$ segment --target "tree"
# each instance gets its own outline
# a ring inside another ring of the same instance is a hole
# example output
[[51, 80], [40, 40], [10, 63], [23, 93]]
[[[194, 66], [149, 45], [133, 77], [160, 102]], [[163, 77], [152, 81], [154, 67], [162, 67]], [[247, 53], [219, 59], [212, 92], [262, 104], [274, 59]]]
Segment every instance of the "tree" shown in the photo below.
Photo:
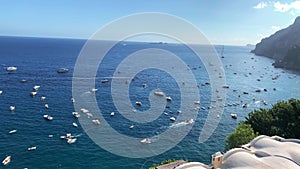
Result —
[[260, 134], [257, 133], [256, 134], [250, 124], [245, 124], [247, 123], [241, 122], [237, 127], [231, 134], [227, 136], [226, 142], [227, 142], [226, 150], [228, 150], [232, 148], [239, 147], [247, 143], [253, 139]]
[[271, 136], [276, 135], [287, 138], [295, 138], [300, 139], [300, 134], [299, 130], [300, 124], [300, 100], [292, 99], [287, 100], [289, 101], [283, 101], [279, 102], [274, 105], [273, 105], [271, 109], [264, 109], [256, 110], [250, 113], [246, 119], [245, 123], [250, 124], [254, 130], [254, 131], [259, 133], [262, 134]]

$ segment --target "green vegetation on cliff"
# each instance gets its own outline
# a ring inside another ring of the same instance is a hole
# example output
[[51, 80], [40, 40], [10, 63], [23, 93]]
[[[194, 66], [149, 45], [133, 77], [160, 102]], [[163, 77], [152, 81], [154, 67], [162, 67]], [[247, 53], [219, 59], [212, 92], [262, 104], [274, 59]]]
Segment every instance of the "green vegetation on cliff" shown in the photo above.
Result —
[[234, 131], [234, 132], [229, 135], [226, 140], [227, 144], [226, 150], [231, 148], [238, 147], [249, 142], [250, 141], [259, 134], [262, 135], [267, 135], [271, 136], [276, 135], [286, 138], [295, 138], [300, 139], [300, 100], [294, 99], [290, 99], [287, 101], [283, 101], [279, 102], [274, 105], [269, 109], [264, 109], [256, 110], [250, 113], [249, 114], [245, 121], [240, 123]]

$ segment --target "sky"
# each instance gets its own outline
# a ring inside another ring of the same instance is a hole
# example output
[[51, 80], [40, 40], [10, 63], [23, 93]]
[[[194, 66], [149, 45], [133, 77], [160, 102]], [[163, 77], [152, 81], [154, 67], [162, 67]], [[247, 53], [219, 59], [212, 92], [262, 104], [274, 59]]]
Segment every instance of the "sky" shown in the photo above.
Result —
[[94, 0], [47, 0], [43, 1], [39, 0], [0, 0], [0, 35], [5, 36], [53, 37], [81, 38], [86, 39], [92, 36], [98, 30], [109, 23], [122, 17], [137, 13], [148, 12], [160, 12], [170, 14], [184, 19], [199, 29], [212, 44], [237, 45], [256, 44], [263, 38], [269, 36], [279, 30], [291, 25], [296, 17], [300, 15], [300, 0], [279, 0], [273, 1], [251, 0], [178, 0], [179, 1], [171, 0], [110, 0], [106, 1]]

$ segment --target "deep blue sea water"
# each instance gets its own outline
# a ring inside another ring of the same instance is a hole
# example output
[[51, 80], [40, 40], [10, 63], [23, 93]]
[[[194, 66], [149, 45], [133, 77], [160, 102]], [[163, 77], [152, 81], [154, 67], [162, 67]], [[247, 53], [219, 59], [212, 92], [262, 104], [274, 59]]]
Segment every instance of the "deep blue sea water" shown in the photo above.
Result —
[[[154, 163], [158, 163], [166, 159], [185, 159], [191, 161], [200, 161], [208, 164], [213, 153], [217, 151], [223, 151], [225, 146], [225, 138], [248, 113], [255, 109], [267, 108], [278, 101], [293, 98], [300, 99], [300, 77], [298, 73], [281, 69], [276, 69], [271, 66], [273, 60], [264, 57], [256, 56], [250, 53], [251, 47], [224, 46], [224, 58], [221, 58], [226, 75], [226, 83], [230, 86], [227, 90], [227, 97], [225, 110], [221, 118], [219, 125], [209, 140], [204, 143], [198, 143], [198, 138], [207, 115], [208, 110], [199, 109], [198, 116], [192, 129], [184, 139], [176, 146], [163, 154], [143, 159], [122, 157], [106, 151], [94, 143], [83, 130], [80, 126], [76, 128], [72, 126], [72, 122], [79, 122], [72, 115], [74, 107], [71, 101], [72, 95], [72, 81], [74, 66], [80, 51], [86, 40], [33, 38], [9, 37], [0, 37], [0, 90], [4, 91], [0, 96], [0, 159], [4, 159], [8, 155], [12, 156], [11, 163], [3, 168], [66, 168], [98, 168], [102, 169], [121, 168], [147, 168]], [[178, 84], [165, 72], [155, 69], [148, 69], [140, 72], [130, 83], [129, 93], [133, 106], [136, 100], [143, 101], [143, 106], [135, 108], [142, 111], [151, 107], [148, 97], [150, 91], [159, 88], [172, 97], [171, 108], [166, 110], [169, 116], [163, 115], [156, 121], [146, 125], [130, 122], [118, 113], [112, 103], [110, 83], [101, 83], [101, 79], [110, 79], [119, 63], [130, 53], [147, 48], [158, 48], [171, 51], [180, 57], [191, 69], [199, 86], [201, 107], [210, 107], [210, 95], [211, 89], [209, 85], [200, 85], [210, 81], [203, 65], [188, 48], [182, 45], [127, 42], [121, 42], [112, 49], [99, 67], [95, 87], [99, 89], [95, 94], [104, 116], [113, 128], [120, 133], [135, 137], [151, 137], [164, 131], [173, 124], [169, 120], [170, 116], [175, 116], [180, 103], [178, 100], [181, 95]], [[76, 143], [70, 145], [58, 137], [67, 133], [71, 133], [78, 136]], [[37, 96], [33, 97], [29, 95], [35, 85], [40, 85]], [[69, 68], [69, 73], [59, 74], [55, 71], [62, 67]], [[48, 114], [54, 117], [54, 121], [47, 121], [43, 118], [43, 114]], [[9, 66], [16, 66], [18, 70], [10, 73], [5, 70]], [[230, 106], [235, 103], [248, 103], [248, 108], [242, 108], [242, 105]], [[238, 114], [238, 120], [231, 119], [230, 113]], [[27, 151], [27, 147], [36, 146], [38, 150], [32, 151]], [[113, 118], [109, 118], [109, 113], [113, 111], [117, 112]], [[220, 53], [223, 46], [215, 46], [216, 51]], [[13, 113], [8, 109], [12, 104], [16, 109]], [[255, 92], [256, 89], [267, 89], [267, 92]], [[130, 124], [136, 125], [133, 130], [127, 129]], [[7, 133], [14, 129], [18, 130], [13, 135]], [[41, 96], [47, 97], [44, 102], [39, 101]], [[268, 105], [261, 104], [260, 100], [268, 101]], [[149, 85], [145, 90], [142, 86], [143, 82]], [[276, 80], [272, 80], [277, 74], [281, 76]], [[49, 104], [49, 109], [44, 108], [45, 103]], [[27, 83], [21, 83], [21, 79], [26, 79]], [[245, 96], [244, 91], [250, 93]], [[50, 139], [48, 135], [54, 135]]]

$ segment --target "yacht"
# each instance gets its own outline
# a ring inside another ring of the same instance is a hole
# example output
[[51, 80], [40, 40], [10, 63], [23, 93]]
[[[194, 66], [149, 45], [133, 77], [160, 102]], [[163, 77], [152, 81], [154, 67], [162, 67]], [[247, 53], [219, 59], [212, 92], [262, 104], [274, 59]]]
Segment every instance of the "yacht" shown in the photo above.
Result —
[[11, 159], [11, 156], [7, 156], [2, 162], [3, 165], [8, 165], [6, 164], [10, 163]]
[[45, 119], [50, 121], [53, 120], [53, 117], [49, 115], [43, 115], [43, 116]]

